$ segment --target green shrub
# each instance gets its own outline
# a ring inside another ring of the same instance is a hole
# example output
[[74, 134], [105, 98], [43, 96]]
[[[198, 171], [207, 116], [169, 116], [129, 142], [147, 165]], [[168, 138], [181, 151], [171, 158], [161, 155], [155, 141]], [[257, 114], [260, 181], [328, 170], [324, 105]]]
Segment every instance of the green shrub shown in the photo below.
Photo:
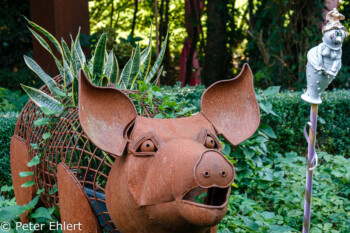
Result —
[[[307, 147], [307, 143], [304, 136], [303, 129], [305, 124], [309, 121], [310, 111], [310, 105], [300, 99], [301, 92], [287, 92], [282, 93], [275, 97], [271, 97], [269, 100], [273, 105], [275, 112], [281, 117], [268, 116], [264, 119], [268, 124], [272, 126], [277, 136], [276, 140], [270, 142], [268, 146], [271, 151], [282, 153], [290, 151], [301, 151], [306, 153]], [[323, 103], [319, 107], [319, 112], [317, 134], [317, 148], [332, 154], [340, 154], [349, 157], [350, 153], [350, 139], [349, 135], [350, 129], [350, 90], [336, 90], [323, 93], [324, 98]]]
[[[251, 182], [250, 188], [258, 191], [255, 193], [246, 193], [238, 189], [233, 189], [233, 193], [230, 197], [228, 211], [224, 219], [219, 225], [219, 233], [240, 232], [300, 232], [303, 224], [303, 214], [306, 171], [306, 159], [299, 153], [291, 152], [284, 155], [276, 153], [271, 155], [271, 161], [265, 163], [259, 172], [265, 182]], [[341, 156], [334, 156], [323, 152], [319, 152], [319, 164], [314, 173], [314, 181], [312, 205], [311, 220], [311, 233], [333, 232], [334, 233], [347, 232], [350, 223], [349, 214], [350, 208], [349, 193], [350, 175], [348, 168], [350, 165], [350, 160]], [[236, 170], [238, 176], [240, 172]]]
[[18, 90], [14, 91], [10, 91], [10, 90], [6, 88], [0, 87], [0, 112], [6, 112], [17, 111], [21, 111], [21, 110], [26, 102], [27, 102], [29, 98], [25, 95], [22, 95], [20, 91]]
[[[269, 142], [268, 147], [270, 151], [275, 152], [283, 153], [291, 151], [301, 151], [306, 153], [307, 148], [307, 144], [304, 136], [303, 129], [305, 125], [309, 120], [310, 112], [310, 105], [300, 99], [301, 92], [285, 92], [273, 97], [267, 97], [267, 101], [271, 103], [274, 111], [279, 117], [272, 115], [262, 115], [262, 121], [272, 127], [277, 137], [275, 140]], [[339, 154], [349, 157], [350, 153], [350, 103], [350, 90], [335, 90], [323, 93], [323, 102], [319, 107], [319, 112], [317, 134], [317, 148], [332, 154]], [[162, 88], [169, 93], [173, 93], [176, 97], [178, 101], [187, 100], [189, 106], [196, 106], [198, 111], [200, 107], [200, 98], [204, 90], [204, 86], [192, 87], [186, 87], [182, 89], [177, 84], [174, 88], [168, 87]]]
[[2, 186], [6, 184], [11, 185], [12, 183], [11, 175], [10, 170], [10, 144], [11, 137], [13, 134], [18, 115], [19, 114], [14, 112], [10, 112], [8, 113], [0, 113], [0, 186]]
[[193, 87], [186, 86], [181, 88], [181, 82], [177, 82], [175, 86], [171, 87], [172, 86], [165, 86], [161, 88], [163, 92], [168, 93], [166, 94], [175, 98], [177, 102], [187, 102], [185, 103], [187, 107], [195, 107], [195, 108], [194, 112], [198, 112], [200, 109], [200, 103], [202, 94], [205, 90], [205, 86], [201, 85]]
[[26, 67], [22, 67], [15, 71], [9, 70], [5, 68], [2, 70], [0, 67], [0, 80], [1, 86], [5, 87], [11, 90], [16, 90], [20, 89], [20, 83], [27, 85], [30, 85], [36, 87], [40, 87], [42, 84], [38, 77], [36, 77], [30, 69]]

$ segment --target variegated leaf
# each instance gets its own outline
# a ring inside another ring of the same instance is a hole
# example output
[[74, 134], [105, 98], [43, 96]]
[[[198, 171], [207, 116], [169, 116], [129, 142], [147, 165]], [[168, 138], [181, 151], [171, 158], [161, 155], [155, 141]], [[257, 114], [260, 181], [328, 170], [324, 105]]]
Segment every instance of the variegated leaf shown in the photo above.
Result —
[[74, 62], [72, 56], [72, 55], [67, 44], [62, 37], [61, 43], [63, 48], [64, 54], [69, 63], [70, 63]]
[[166, 35], [166, 36], [163, 42], [162, 47], [158, 56], [152, 68], [145, 79], [145, 82], [146, 84], [149, 83], [156, 73], [163, 59], [166, 47], [168, 36], [168, 31]]
[[37, 89], [21, 84], [21, 85], [23, 89], [28, 95], [31, 99], [37, 106], [41, 108], [44, 107], [51, 110], [55, 111], [57, 116], [61, 114], [63, 112], [64, 108], [63, 104], [62, 104], [58, 101], [52, 97], [41, 91]]
[[92, 73], [94, 78], [101, 78], [101, 77], [103, 73], [104, 64], [106, 45], [107, 37], [106, 33], [103, 33], [98, 42], [95, 51], [93, 65], [93, 71]]
[[64, 82], [66, 86], [71, 83], [72, 83], [73, 79], [73, 77], [70, 67], [65, 59], [63, 60], [64, 66], [64, 71], [65, 75]]
[[30, 25], [36, 29], [52, 42], [53, 44], [63, 57], [63, 52], [61, 47], [60, 45], [54, 36], [44, 29], [38, 25], [31, 21], [27, 19], [26, 19]]
[[127, 88], [127, 84], [129, 81], [130, 73], [132, 65], [133, 60], [133, 56], [131, 56], [129, 60], [126, 64], [123, 69], [118, 83], [120, 87], [125, 89]]
[[71, 49], [72, 51], [73, 59], [75, 62], [77, 74], [78, 74], [79, 70], [83, 67], [83, 65], [80, 59], [80, 57], [77, 50], [74, 40], [71, 37]]
[[117, 78], [119, 74], [119, 66], [116, 58], [112, 50], [109, 55], [108, 58], [105, 68], [105, 70], [104, 72], [110, 80], [110, 82], [116, 83]]
[[[130, 73], [130, 77], [127, 84], [127, 88], [131, 87], [134, 83], [137, 78], [139, 69], [140, 69], [140, 49], [139, 45], [137, 45], [133, 59], [133, 62], [132, 67]], [[131, 80], [131, 84], [130, 82]]]
[[79, 26], [79, 30], [75, 40], [75, 46], [79, 57], [81, 62], [82, 68], [85, 65], [86, 61], [86, 59], [80, 44], [80, 29], [81, 29]]
[[54, 91], [54, 87], [57, 87], [57, 85], [55, 81], [48, 75], [44, 72], [40, 66], [32, 59], [24, 55], [24, 58], [25, 62], [30, 69], [40, 77], [47, 86], [52, 94]]

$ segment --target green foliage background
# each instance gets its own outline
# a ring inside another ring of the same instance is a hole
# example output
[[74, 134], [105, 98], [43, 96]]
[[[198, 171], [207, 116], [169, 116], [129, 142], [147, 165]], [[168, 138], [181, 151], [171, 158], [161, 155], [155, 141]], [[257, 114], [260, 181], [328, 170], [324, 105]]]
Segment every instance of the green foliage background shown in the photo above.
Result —
[[[303, 133], [303, 127], [309, 119], [309, 105], [300, 100], [300, 92], [284, 91], [276, 96], [270, 95], [266, 92], [258, 91], [262, 120], [262, 124], [257, 134], [234, 150], [224, 142], [224, 152], [236, 168], [237, 176], [230, 199], [228, 213], [219, 226], [219, 232], [299, 232], [302, 224], [305, 183], [306, 161], [304, 157], [307, 146]], [[320, 25], [322, 21], [321, 12], [324, 2], [320, 0], [315, 1], [237, 0], [227, 1], [228, 14], [226, 18], [228, 49], [233, 56], [230, 77], [237, 73], [243, 62], [249, 62], [254, 72], [255, 85], [264, 89], [271, 85], [281, 85], [282, 89], [301, 90], [305, 86], [305, 72], [306, 54], [309, 49], [319, 43], [321, 38]], [[325, 232], [340, 233], [349, 231], [350, 222], [350, 174], [349, 170], [350, 164], [350, 134], [350, 92], [346, 90], [326, 91], [324, 103], [319, 108], [317, 147], [320, 164], [315, 171], [311, 229], [312, 233]], [[19, 15], [29, 16], [29, 0], [0, 0], [1, 5], [0, 12], [0, 85], [7, 88], [0, 88], [0, 182], [1, 190], [0, 207], [15, 204], [11, 184], [9, 145], [18, 115], [15, 111], [20, 111], [27, 98], [18, 91], [19, 83], [37, 87], [41, 83], [24, 64], [23, 54], [32, 57], [30, 33], [26, 27], [26, 20]], [[121, 0], [89, 0], [89, 6], [92, 35], [81, 39], [82, 45], [93, 46], [102, 32], [108, 32], [107, 48], [114, 50], [122, 68], [127, 62], [138, 40], [142, 48], [146, 46], [151, 21], [154, 21], [154, 1], [140, 1], [137, 17], [134, 38], [129, 38], [133, 15], [133, 1]], [[152, 97], [161, 99], [162, 114], [157, 116], [166, 118], [182, 116], [199, 110], [200, 96], [204, 90], [204, 86], [179, 88], [180, 86], [149, 89], [144, 83], [139, 83], [140, 90], [149, 92]], [[169, 38], [170, 56], [166, 57], [173, 67], [178, 67], [182, 45], [186, 37], [185, 22], [184, 0], [179, 1], [170, 1], [169, 22], [170, 33]], [[350, 87], [350, 38], [344, 40], [342, 61], [343, 67], [329, 89]], [[37, 199], [20, 211], [32, 210], [33, 221], [52, 221], [53, 209], [34, 209]], [[204, 27], [198, 49], [199, 61], [203, 67], [205, 56], [203, 48], [206, 42], [206, 15], [205, 10], [201, 20]], [[346, 18], [344, 25], [350, 28], [350, 0], [341, 1], [339, 10]]]
[[14, 131], [15, 125], [17, 121], [18, 113], [14, 112], [8, 112], [6, 113], [0, 113], [0, 186], [3, 186], [7, 184], [10, 185], [12, 184], [12, 181], [10, 169], [11, 164], [10, 163], [10, 141]]
[[[306, 146], [307, 146], [303, 132], [304, 125], [309, 121], [310, 109], [310, 105], [300, 99], [301, 92], [284, 92], [270, 99], [271, 103], [273, 103], [274, 108], [280, 117], [272, 117], [266, 118], [266, 122], [274, 128], [277, 138], [269, 143], [269, 148], [273, 151], [281, 153], [288, 151], [296, 151], [305, 152]], [[350, 104], [350, 92], [346, 90], [335, 90], [323, 93], [324, 98], [323, 102], [319, 107], [319, 111], [317, 135], [317, 148], [323, 151], [326, 151], [331, 154], [338, 154], [350, 158]]]
[[[291, 151], [298, 151], [306, 154], [307, 146], [303, 132], [303, 128], [309, 120], [310, 110], [310, 105], [300, 99], [301, 92], [294, 92], [286, 91], [274, 96], [267, 97], [267, 101], [273, 106], [273, 110], [279, 116], [271, 115], [262, 115], [262, 122], [272, 126], [277, 138], [270, 141], [268, 145], [269, 150], [276, 152], [283, 153]], [[323, 104], [319, 106], [319, 113], [317, 135], [317, 148], [321, 150], [326, 151], [331, 154], [339, 154], [350, 158], [350, 104], [350, 92], [347, 90], [334, 90], [323, 93]], [[178, 101], [183, 101], [188, 100], [188, 106], [195, 106], [199, 112], [201, 94], [204, 90], [204, 86], [194, 87], [188, 87], [180, 88], [180, 86], [174, 86], [178, 88], [163, 87], [167, 92], [176, 97]]]
[[[299, 153], [294, 152], [284, 153], [285, 154], [273, 153], [269, 154], [268, 158], [262, 158], [264, 164], [259, 168], [255, 168], [248, 165], [248, 169], [242, 170], [236, 166], [238, 186], [245, 177], [251, 180], [248, 190], [234, 189], [230, 198], [228, 212], [223, 221], [220, 223], [218, 232], [222, 233], [237, 232], [269, 232], [273, 233], [300, 232], [303, 224], [303, 217], [306, 165], [306, 159]], [[346, 167], [350, 165], [350, 159], [342, 156], [336, 156], [323, 152], [318, 152], [319, 158], [319, 164], [314, 173], [314, 180], [312, 204], [311, 225], [311, 233], [321, 233], [325, 232], [340, 233], [348, 233], [350, 222], [349, 214], [350, 208], [349, 194], [350, 174]], [[249, 159], [245, 158], [244, 161], [249, 163]]]
[[[227, 78], [238, 72], [243, 62], [249, 62], [255, 75], [255, 84], [261, 88], [266, 88], [271, 85], [279, 85], [283, 89], [302, 90], [305, 86], [305, 74], [306, 54], [309, 49], [321, 42], [321, 24], [323, 20], [321, 14], [324, 4], [323, 0], [312, 1], [292, 0], [283, 1], [269, 0], [231, 0], [226, 3], [228, 15], [225, 15], [228, 42], [227, 49], [233, 59], [230, 64], [231, 70]], [[26, 27], [26, 23], [22, 15], [30, 18], [29, 5], [29, 0], [1, 0], [0, 37], [0, 80], [1, 86], [11, 89], [19, 89], [19, 82], [33, 87], [40, 85], [37, 78], [24, 66], [23, 53], [32, 58], [31, 39], [30, 33]], [[89, 7], [91, 30], [91, 36], [82, 38], [82, 46], [92, 46], [103, 32], [108, 32], [107, 49], [113, 48], [121, 67], [125, 65], [135, 44], [128, 40], [131, 31], [134, 9], [134, 1], [122, 0], [89, 0]], [[168, 17], [169, 31], [169, 56], [166, 51], [165, 62], [165, 71], [166, 75], [162, 83], [173, 83], [178, 77], [179, 59], [187, 33], [185, 27], [185, 1], [169, 1], [169, 13]], [[151, 21], [154, 26], [154, 1], [139, 1], [134, 37], [140, 39], [141, 48], [146, 46]], [[350, 41], [348, 37], [344, 42], [343, 51], [343, 67], [337, 77], [329, 88], [350, 88], [350, 82], [348, 76], [350, 69]], [[207, 16], [205, 7], [201, 21], [203, 32], [197, 45], [198, 57], [202, 68], [204, 66], [205, 56], [204, 50], [207, 38], [206, 20]], [[340, 1], [339, 11], [346, 16], [344, 24], [349, 29], [350, 23], [350, 0]], [[163, 1], [159, 1], [159, 11], [161, 5]], [[155, 39], [153, 35], [153, 45], [155, 45]]]
[[[228, 14], [224, 16], [226, 24], [227, 49], [233, 59], [230, 63], [231, 71], [226, 78], [232, 77], [232, 73], [238, 73], [243, 62], [248, 62], [254, 72], [255, 84], [261, 88], [266, 88], [271, 85], [279, 85], [283, 89], [301, 90], [306, 86], [305, 71], [306, 57], [307, 51], [321, 42], [322, 9], [324, 9], [324, 0], [315, 1], [291, 0], [283, 1], [269, 0], [265, 1], [259, 0], [230, 0], [224, 5], [227, 9]], [[127, 38], [131, 30], [134, 7], [133, 2], [124, 0], [120, 1], [114, 1], [114, 10], [112, 15], [111, 1], [104, 0], [102, 1], [90, 1], [90, 19], [92, 27], [92, 32], [100, 33], [106, 30], [111, 35], [111, 39], [115, 44], [116, 51], [124, 49], [125, 45], [119, 38]], [[183, 47], [183, 43], [187, 35], [185, 28], [184, 1], [169, 1], [170, 6], [169, 17], [169, 26], [170, 30], [169, 41], [170, 61], [172, 66], [178, 67], [180, 54]], [[136, 24], [135, 35], [146, 38], [150, 19], [154, 20], [154, 1], [140, 1]], [[350, 88], [350, 83], [348, 76], [350, 69], [350, 60], [348, 56], [350, 48], [350, 39], [345, 39], [343, 49], [343, 67], [337, 77], [329, 88]], [[197, 45], [198, 57], [202, 68], [204, 66], [205, 56], [204, 49], [207, 38], [207, 29], [206, 24], [207, 16], [205, 8], [201, 21], [203, 32]], [[344, 24], [349, 29], [350, 15], [349, 0], [340, 1], [339, 11], [346, 16]], [[167, 79], [174, 79], [168, 75], [164, 82], [167, 83]], [[146, 44], [146, 40], [142, 40], [140, 44]], [[120, 34], [114, 34], [117, 29]]]
[[305, 77], [306, 53], [312, 47], [320, 43], [322, 35], [320, 27], [322, 20], [322, 11], [324, 4], [324, 0], [310, 1], [296, 1], [292, 0], [282, 1], [259, 1], [254, 1], [254, 5], [248, 5], [248, 9], [253, 13], [248, 21], [247, 37], [248, 41], [245, 53], [255, 73], [255, 79], [257, 84], [261, 86], [279, 85], [285, 88], [296, 88], [298, 91], [306, 85]]
[[[134, 9], [134, 1], [124, 0], [113, 1], [107, 0], [94, 1], [89, 1], [90, 22], [92, 34], [97, 33], [108, 32], [114, 42], [120, 44], [120, 38], [127, 38], [131, 31], [131, 27]], [[178, 55], [181, 50], [186, 37], [185, 22], [184, 0], [179, 1], [171, 1], [170, 4], [169, 27], [169, 42], [170, 50], [175, 52]], [[147, 45], [151, 22], [154, 24], [154, 1], [139, 1], [138, 12], [136, 22], [135, 35], [142, 38], [141, 44], [145, 46]], [[153, 46], [151, 47], [155, 48], [155, 35], [153, 35]], [[114, 5], [112, 15], [112, 1]]]
[[23, 55], [32, 56], [32, 40], [30, 32], [27, 28], [26, 20], [20, 15], [24, 15], [28, 16], [30, 9], [28, 0], [0, 0], [0, 53], [0, 86], [8, 88], [12, 90], [16, 89], [20, 89], [19, 83], [22, 83], [36, 86], [40, 85], [37, 79], [25, 65], [23, 59]]

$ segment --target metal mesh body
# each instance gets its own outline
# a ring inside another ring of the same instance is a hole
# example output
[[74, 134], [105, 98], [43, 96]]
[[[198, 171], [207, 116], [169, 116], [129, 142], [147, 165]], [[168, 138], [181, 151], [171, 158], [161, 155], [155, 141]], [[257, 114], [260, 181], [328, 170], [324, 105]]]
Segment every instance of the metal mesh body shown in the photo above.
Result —
[[[97, 148], [83, 131], [79, 121], [78, 110], [76, 107], [67, 107], [63, 113], [58, 117], [51, 117], [51, 122], [50, 126], [35, 126], [34, 122], [38, 119], [45, 117], [41, 110], [30, 100], [23, 109], [18, 119], [14, 134], [24, 139], [28, 145], [33, 144], [38, 144], [38, 149], [31, 149], [29, 153], [32, 158], [40, 153], [41, 162], [35, 168], [35, 183], [39, 189], [44, 189], [41, 198], [46, 207], [59, 206], [59, 201], [57, 189], [57, 179], [56, 175], [58, 163], [64, 162], [67, 166], [78, 179], [89, 197], [89, 198], [104, 232], [118, 232], [108, 215], [105, 199], [105, 188], [108, 176], [116, 157]], [[150, 117], [158, 112], [156, 107], [152, 114], [147, 111], [147, 106], [140, 104], [139, 108], [142, 115]], [[50, 138], [41, 144], [43, 135], [49, 131], [51, 135]], [[72, 106], [70, 96], [62, 100], [68, 106]], [[62, 83], [62, 78], [58, 76], [54, 78], [58, 84]], [[50, 95], [47, 87], [43, 86], [40, 90]], [[128, 95], [135, 93], [135, 91], [125, 90], [123, 92]]]

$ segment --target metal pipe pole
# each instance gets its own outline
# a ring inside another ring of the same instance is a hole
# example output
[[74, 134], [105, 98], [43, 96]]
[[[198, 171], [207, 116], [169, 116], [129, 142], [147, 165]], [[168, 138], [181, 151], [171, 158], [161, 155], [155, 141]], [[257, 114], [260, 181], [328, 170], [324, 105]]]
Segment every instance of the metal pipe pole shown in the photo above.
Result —
[[309, 137], [307, 135], [305, 129], [306, 138], [308, 142], [308, 152], [307, 161], [306, 184], [305, 197], [304, 210], [304, 214], [303, 233], [309, 233], [310, 228], [311, 210], [312, 189], [313, 183], [313, 168], [315, 161], [314, 161], [317, 155], [315, 156], [316, 135], [317, 125], [318, 105], [316, 104], [311, 104], [310, 118], [310, 122]]
[[[310, 125], [309, 135], [307, 135], [306, 127], [304, 128], [304, 132], [308, 145], [307, 169], [306, 178], [306, 185], [304, 211], [303, 233], [309, 233], [310, 227], [311, 206], [313, 177], [313, 171], [316, 166], [318, 161], [316, 151], [315, 153], [316, 137], [317, 123], [318, 105], [322, 103], [321, 95], [322, 93], [336, 76], [341, 67], [342, 42], [348, 34], [347, 29], [339, 21], [345, 19], [344, 15], [340, 14], [336, 8], [333, 9], [326, 14], [327, 24], [322, 29], [322, 41], [319, 45], [312, 48], [308, 51], [307, 56], [306, 76], [307, 80], [307, 89], [305, 93], [300, 96], [305, 101], [311, 104], [310, 119], [309, 125]], [[338, 54], [334, 56], [330, 54]]]

